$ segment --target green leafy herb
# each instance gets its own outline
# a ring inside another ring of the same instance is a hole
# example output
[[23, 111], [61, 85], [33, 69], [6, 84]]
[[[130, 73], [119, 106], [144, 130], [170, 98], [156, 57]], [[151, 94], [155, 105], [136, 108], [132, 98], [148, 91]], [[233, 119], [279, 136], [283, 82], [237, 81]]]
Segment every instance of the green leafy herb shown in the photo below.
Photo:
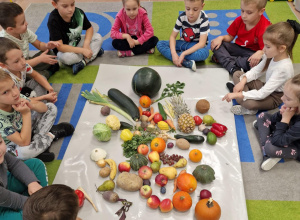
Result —
[[185, 89], [183, 88], [185, 87], [185, 83], [182, 83], [178, 81], [176, 83], [170, 84], [166, 84], [166, 88], [163, 91], [160, 98], [156, 100], [153, 101], [153, 103], [154, 103], [163, 99], [167, 97], [177, 96], [185, 92], [181, 90]]

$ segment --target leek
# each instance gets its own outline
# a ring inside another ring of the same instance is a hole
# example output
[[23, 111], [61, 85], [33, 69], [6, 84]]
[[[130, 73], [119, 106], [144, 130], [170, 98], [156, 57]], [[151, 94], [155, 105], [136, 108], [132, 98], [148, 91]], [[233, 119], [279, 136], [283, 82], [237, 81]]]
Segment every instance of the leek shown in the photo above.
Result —
[[125, 117], [126, 118], [134, 125], [135, 125], [135, 122], [130, 115], [115, 105], [111, 104], [108, 100], [108, 97], [102, 94], [96, 89], [95, 90], [97, 91], [93, 91], [93, 90], [90, 92], [86, 90], [84, 91], [82, 91], [81, 95], [89, 101], [89, 103], [94, 104], [105, 106], [107, 106]]

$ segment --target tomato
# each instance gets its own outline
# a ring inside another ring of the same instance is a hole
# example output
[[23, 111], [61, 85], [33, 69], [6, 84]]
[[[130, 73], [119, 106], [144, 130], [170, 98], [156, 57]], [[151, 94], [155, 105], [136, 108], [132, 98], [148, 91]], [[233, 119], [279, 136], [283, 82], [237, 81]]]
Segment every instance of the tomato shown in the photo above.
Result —
[[157, 123], [163, 120], [163, 118], [161, 114], [159, 113], [158, 113], [154, 115], [153, 119], [155, 123]]
[[143, 115], [144, 115], [148, 117], [152, 116], [151, 115], [151, 112], [147, 111], [143, 111], [142, 114]]
[[202, 119], [198, 116], [194, 116], [194, 120], [197, 127], [199, 125], [202, 123]]

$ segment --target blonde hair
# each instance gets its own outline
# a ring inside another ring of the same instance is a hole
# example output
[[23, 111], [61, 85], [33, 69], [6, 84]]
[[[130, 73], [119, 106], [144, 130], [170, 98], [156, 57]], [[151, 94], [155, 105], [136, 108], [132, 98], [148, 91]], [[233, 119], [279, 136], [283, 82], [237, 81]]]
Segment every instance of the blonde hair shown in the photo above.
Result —
[[292, 87], [297, 98], [298, 98], [298, 99], [300, 103], [300, 74], [295, 75], [293, 78], [292, 78], [287, 81], [286, 84], [289, 84], [294, 86]]
[[241, 0], [241, 2], [245, 2], [243, 3], [247, 5], [250, 4], [256, 4], [257, 9], [260, 10], [266, 7], [267, 1], [268, 0]]
[[0, 69], [0, 82], [2, 82], [10, 79], [11, 80], [12, 80], [11, 76], [1, 68]]

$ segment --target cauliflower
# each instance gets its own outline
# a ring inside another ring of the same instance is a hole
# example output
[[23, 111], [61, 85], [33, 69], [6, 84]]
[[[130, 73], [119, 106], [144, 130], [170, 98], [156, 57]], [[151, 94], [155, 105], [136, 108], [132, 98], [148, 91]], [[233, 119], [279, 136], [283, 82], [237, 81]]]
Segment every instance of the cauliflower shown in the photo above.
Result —
[[110, 115], [106, 117], [106, 124], [113, 130], [119, 130], [121, 125], [119, 119], [118, 120], [117, 116], [113, 115]]

